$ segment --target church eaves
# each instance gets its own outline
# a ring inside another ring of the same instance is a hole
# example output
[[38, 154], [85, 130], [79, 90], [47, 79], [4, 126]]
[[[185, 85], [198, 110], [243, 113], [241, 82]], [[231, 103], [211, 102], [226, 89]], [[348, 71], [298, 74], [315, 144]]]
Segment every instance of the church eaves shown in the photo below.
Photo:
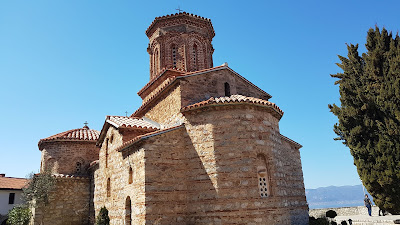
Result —
[[216, 98], [212, 97], [210, 99], [193, 104], [182, 108], [180, 112], [186, 112], [203, 108], [211, 106], [220, 106], [229, 105], [244, 104], [248, 104], [260, 106], [269, 108], [273, 110], [274, 113], [275, 111], [275, 116], [279, 119], [283, 116], [283, 112], [277, 105], [266, 100], [261, 99], [252, 97], [249, 97], [241, 95], [233, 95], [229, 96], [220, 97]]

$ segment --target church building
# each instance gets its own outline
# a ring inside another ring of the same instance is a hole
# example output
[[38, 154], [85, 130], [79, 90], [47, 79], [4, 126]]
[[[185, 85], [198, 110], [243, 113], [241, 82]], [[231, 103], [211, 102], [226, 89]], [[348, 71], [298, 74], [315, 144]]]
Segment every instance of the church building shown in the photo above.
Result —
[[85, 127], [68, 131], [40, 140], [39, 147], [42, 153], [41, 171], [51, 171], [57, 179], [55, 191], [51, 193], [49, 204], [44, 208], [35, 208], [33, 224], [73, 224], [92, 224], [103, 206], [109, 210], [110, 224], [292, 224], [300, 225], [308, 224], [308, 206], [306, 201], [301, 162], [299, 150], [302, 146], [280, 133], [279, 122], [284, 112], [269, 100], [272, 96], [258, 87], [230, 68], [226, 63], [220, 66], [213, 66], [213, 49], [212, 41], [215, 33], [210, 19], [183, 12], [155, 18], [146, 31], [149, 42], [147, 50], [150, 57], [150, 71], [149, 82], [137, 93], [142, 99], [142, 104], [131, 116], [107, 116], [100, 132]]

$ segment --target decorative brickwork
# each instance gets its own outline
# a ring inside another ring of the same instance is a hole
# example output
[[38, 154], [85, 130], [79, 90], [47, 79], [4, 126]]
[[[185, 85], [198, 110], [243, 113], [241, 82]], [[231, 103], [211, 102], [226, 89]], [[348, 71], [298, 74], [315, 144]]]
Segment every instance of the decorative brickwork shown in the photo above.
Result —
[[195, 71], [213, 67], [212, 56], [214, 50], [211, 43], [214, 33], [212, 25], [209, 19], [204, 18], [185, 13], [180, 13], [178, 14], [156, 18], [152, 24], [148, 29], [146, 33], [150, 41], [148, 49], [148, 52], [150, 56], [150, 80], [158, 76], [161, 71], [165, 68], [171, 68], [186, 71]]

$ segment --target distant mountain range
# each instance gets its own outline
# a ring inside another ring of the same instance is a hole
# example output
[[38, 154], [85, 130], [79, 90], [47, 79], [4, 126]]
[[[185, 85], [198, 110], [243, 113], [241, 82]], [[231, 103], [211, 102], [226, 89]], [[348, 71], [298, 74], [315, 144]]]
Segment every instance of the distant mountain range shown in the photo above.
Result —
[[[354, 186], [335, 186], [323, 187], [315, 189], [306, 189], [306, 195], [309, 206], [310, 209], [323, 208], [350, 207], [353, 206], [364, 206], [363, 198], [364, 200], [364, 194], [362, 185], [356, 185]], [[370, 197], [370, 198], [372, 202], [372, 197]], [[366, 194], [368, 192], [365, 190]]]

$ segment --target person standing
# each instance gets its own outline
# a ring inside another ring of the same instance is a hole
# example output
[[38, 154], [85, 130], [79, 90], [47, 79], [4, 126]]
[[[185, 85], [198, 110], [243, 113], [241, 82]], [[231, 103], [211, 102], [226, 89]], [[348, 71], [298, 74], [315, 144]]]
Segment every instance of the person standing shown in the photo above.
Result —
[[369, 216], [371, 216], [371, 210], [372, 204], [367, 194], [365, 194], [364, 203], [365, 206], [367, 207]]

